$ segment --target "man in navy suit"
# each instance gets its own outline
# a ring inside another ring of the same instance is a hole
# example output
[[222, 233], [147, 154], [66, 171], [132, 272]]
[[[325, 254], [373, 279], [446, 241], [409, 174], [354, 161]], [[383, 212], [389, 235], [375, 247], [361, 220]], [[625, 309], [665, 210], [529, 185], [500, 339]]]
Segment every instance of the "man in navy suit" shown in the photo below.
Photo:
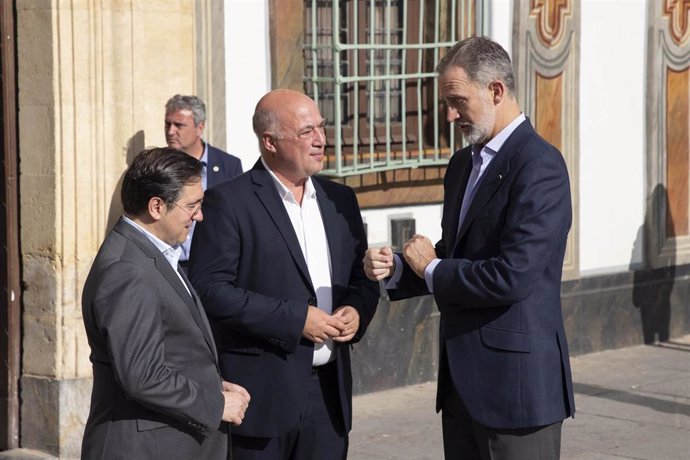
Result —
[[567, 346], [560, 303], [561, 274], [567, 236], [571, 223], [571, 202], [567, 168], [559, 151], [539, 136], [519, 108], [515, 95], [515, 85], [510, 58], [503, 48], [487, 38], [472, 37], [454, 45], [437, 67], [441, 95], [447, 106], [447, 119], [458, 127], [469, 146], [457, 152], [450, 160], [445, 177], [441, 240], [434, 246], [428, 238], [417, 234], [404, 246], [402, 255], [393, 255], [389, 247], [368, 250], [364, 262], [367, 275], [374, 280], [385, 280], [391, 300], [432, 293], [440, 311], [440, 354], [437, 410], [442, 410], [445, 459], [515, 460], [520, 459], [559, 459], [561, 422], [575, 412]]
[[204, 222], [196, 230], [189, 269], [190, 279], [199, 292], [213, 328], [222, 374], [246, 388], [253, 398], [242, 425], [232, 432], [233, 460], [333, 460], [346, 459], [351, 418], [352, 383], [349, 348], [362, 337], [374, 313], [379, 297], [378, 285], [366, 278], [361, 261], [368, 246], [356, 196], [349, 187], [315, 176], [323, 167], [325, 140], [324, 121], [315, 102], [300, 92], [274, 89], [258, 102], [252, 122], [262, 156], [248, 173], [207, 191], [204, 203]]
[[[165, 106], [165, 133], [167, 146], [183, 151], [201, 162], [203, 167], [202, 176], [202, 187], [204, 191], [220, 183], [242, 174], [242, 167], [241, 162], [238, 158], [203, 141], [202, 137], [205, 126], [206, 116], [206, 108], [204, 102], [196, 96], [187, 96], [178, 94], [169, 99]], [[191, 247], [191, 242], [194, 231], [195, 223], [190, 230], [188, 238], [182, 245], [182, 254], [180, 258], [180, 264], [186, 271]]]

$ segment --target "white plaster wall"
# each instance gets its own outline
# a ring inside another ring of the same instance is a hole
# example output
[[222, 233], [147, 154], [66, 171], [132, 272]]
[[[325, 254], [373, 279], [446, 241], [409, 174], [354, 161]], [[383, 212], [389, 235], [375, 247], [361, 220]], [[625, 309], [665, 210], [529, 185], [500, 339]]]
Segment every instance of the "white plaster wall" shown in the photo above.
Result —
[[645, 188], [644, 148], [645, 142], [645, 104], [646, 0], [582, 0], [580, 92], [580, 268], [583, 275], [626, 270], [631, 262], [641, 262], [642, 245], [635, 243], [644, 218]]
[[252, 129], [252, 116], [257, 102], [270, 88], [270, 57], [268, 11], [268, 0], [225, 0], [224, 8], [225, 20], [226, 72], [227, 147], [228, 151], [242, 160], [244, 171], [250, 169], [259, 156], [257, 141]]
[[513, 2], [510, 0], [490, 0], [488, 5], [489, 11], [489, 29], [485, 34], [497, 42], [512, 56], [512, 20]]
[[[579, 198], [580, 210], [580, 270], [583, 275], [621, 271], [642, 261], [643, 247], [639, 230], [644, 220], [645, 188], [644, 125], [646, 26], [646, 0], [581, 0], [580, 127], [580, 194]], [[490, 0], [488, 35], [511, 52], [513, 0]], [[615, 18], [615, 28], [611, 27], [610, 18]]]
[[391, 244], [390, 223], [390, 219], [401, 218], [414, 218], [416, 233], [424, 235], [430, 238], [432, 242], [436, 243], [441, 237], [441, 229], [440, 225], [442, 208], [441, 205], [422, 205], [418, 206], [411, 206], [380, 209], [362, 210], [363, 219], [367, 226], [367, 233], [369, 246], [375, 247]]

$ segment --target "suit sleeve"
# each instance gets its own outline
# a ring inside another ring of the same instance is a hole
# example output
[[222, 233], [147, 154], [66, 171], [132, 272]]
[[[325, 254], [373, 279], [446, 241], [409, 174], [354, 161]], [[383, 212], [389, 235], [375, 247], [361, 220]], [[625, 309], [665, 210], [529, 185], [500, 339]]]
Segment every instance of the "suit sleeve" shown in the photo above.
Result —
[[92, 305], [98, 327], [105, 338], [115, 377], [127, 396], [154, 411], [162, 413], [196, 429], [201, 432], [215, 430], [220, 426], [224, 405], [220, 382], [217, 388], [207, 388], [201, 385], [190, 376], [166, 362], [163, 326], [161, 310], [165, 308], [159, 295], [147, 282], [148, 277], [144, 269], [132, 263], [118, 262], [108, 268], [100, 284]]
[[350, 271], [350, 278], [347, 293], [340, 302], [341, 305], [352, 305], [358, 312], [360, 316], [360, 325], [358, 330], [351, 342], [356, 342], [360, 341], [364, 334], [376, 311], [380, 294], [378, 283], [369, 280], [366, 276], [363, 267], [363, 261], [364, 255], [368, 246], [366, 234], [356, 196], [353, 190], [349, 189], [351, 203], [350, 207], [353, 213], [351, 217], [353, 237], [357, 240], [356, 249], [356, 253]]
[[[562, 257], [557, 250], [564, 246], [571, 223], [571, 206], [568, 175], [561, 155], [555, 150], [547, 150], [541, 154], [533, 156], [517, 168], [505, 212], [505, 222], [499, 230], [497, 251], [495, 256], [481, 260], [456, 259], [446, 258], [439, 263], [434, 272], [434, 293], [437, 303], [459, 307], [489, 307], [517, 303], [529, 297], [538, 278], [542, 276], [548, 265], [553, 263], [553, 257]], [[490, 217], [484, 222], [487, 238], [501, 223], [501, 216], [494, 216], [497, 220], [492, 222]], [[482, 232], [480, 227], [475, 232]]]
[[[266, 283], [270, 282], [266, 273], [242, 274], [244, 278], [240, 280], [240, 267], [242, 252], [242, 238], [246, 239], [247, 244], [254, 243], [252, 234], [242, 234], [236, 208], [232, 205], [222, 191], [217, 188], [208, 191], [205, 196], [204, 205], [204, 221], [196, 227], [193, 239], [189, 270], [190, 280], [201, 297], [204, 308], [210, 319], [242, 334], [278, 347], [288, 352], [295, 352], [301, 339], [306, 320], [308, 307], [306, 298], [302, 301], [276, 298], [244, 288], [250, 279]], [[250, 265], [252, 261], [244, 261]]]

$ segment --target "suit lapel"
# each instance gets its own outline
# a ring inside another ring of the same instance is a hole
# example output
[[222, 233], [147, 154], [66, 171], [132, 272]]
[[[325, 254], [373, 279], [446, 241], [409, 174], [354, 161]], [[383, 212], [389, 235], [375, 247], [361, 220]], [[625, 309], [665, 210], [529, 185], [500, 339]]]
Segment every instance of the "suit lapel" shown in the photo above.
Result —
[[325, 232], [328, 244], [331, 264], [331, 281], [334, 285], [336, 281], [340, 279], [340, 265], [332, 262], [343, 260], [340, 255], [341, 245], [336, 243], [341, 242], [343, 237], [342, 232], [342, 226], [338, 224], [338, 218], [335, 203], [327, 196], [320, 183], [315, 177], [311, 177], [316, 191], [317, 201], [320, 209]]
[[[445, 192], [447, 199], [445, 205], [447, 209], [444, 213], [447, 220], [447, 230], [445, 237], [445, 242], [446, 248], [453, 248], [458, 238], [456, 238], [458, 231], [458, 219], [462, 202], [472, 168], [471, 152], [469, 148], [461, 150], [456, 154], [460, 163], [457, 167], [459, 171], [459, 179], [456, 181], [450, 181]], [[456, 174], [453, 171], [448, 174]], [[445, 224], [442, 228], [446, 228]]]
[[207, 189], [212, 187], [216, 185], [220, 181], [216, 180], [220, 177], [220, 168], [223, 166], [219, 164], [218, 158], [214, 149], [209, 146], [208, 145], [207, 166], [206, 172], [207, 176]]
[[157, 269], [170, 284], [174, 291], [178, 294], [189, 310], [198, 327], [201, 329], [202, 333], [215, 358], [216, 355], [215, 347], [211, 338], [210, 329], [204, 315], [200, 310], [197, 304], [198, 299], [189, 294], [195, 292], [184, 276], [183, 277], [189, 288], [189, 293], [175, 271], [163, 254], [153, 244], [145, 235], [121, 219], [113, 229], [120, 233], [139, 247], [144, 254], [154, 260], [154, 263]]
[[266, 210], [270, 218], [274, 223], [278, 232], [284, 241], [295, 263], [312, 290], [311, 280], [303, 253], [289, 217], [276, 188], [270, 175], [259, 159], [251, 171], [251, 176], [254, 183], [257, 187], [255, 192], [259, 200]]
[[524, 141], [533, 131], [530, 121], [526, 120], [517, 127], [500, 148], [495, 157], [484, 172], [478, 185], [477, 191], [470, 204], [459, 231], [451, 254], [453, 254], [459, 241], [460, 241], [468, 229], [470, 224], [495, 193], [510, 172], [510, 159], [522, 149], [521, 145]]
[[[195, 321], [202, 331], [206, 342], [213, 354], [216, 363], [218, 360], [217, 351], [213, 339], [212, 332], [203, 308], [201, 301], [193, 287], [184, 273], [178, 266], [178, 272], [184, 281], [188, 288], [196, 308], [192, 310]], [[197, 315], [194, 315], [195, 311]]]

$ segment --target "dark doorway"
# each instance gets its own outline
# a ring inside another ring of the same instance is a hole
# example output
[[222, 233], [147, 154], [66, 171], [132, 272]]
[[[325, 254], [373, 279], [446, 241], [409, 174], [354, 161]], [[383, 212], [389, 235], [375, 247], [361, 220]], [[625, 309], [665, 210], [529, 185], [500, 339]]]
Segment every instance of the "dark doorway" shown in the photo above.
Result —
[[0, 451], [7, 450], [19, 447], [19, 388], [20, 366], [20, 310], [21, 300], [19, 246], [17, 126], [16, 39], [14, 1], [1, 1], [0, 6], [0, 159], [2, 167], [0, 178], [0, 284], [1, 289], [0, 294]]

